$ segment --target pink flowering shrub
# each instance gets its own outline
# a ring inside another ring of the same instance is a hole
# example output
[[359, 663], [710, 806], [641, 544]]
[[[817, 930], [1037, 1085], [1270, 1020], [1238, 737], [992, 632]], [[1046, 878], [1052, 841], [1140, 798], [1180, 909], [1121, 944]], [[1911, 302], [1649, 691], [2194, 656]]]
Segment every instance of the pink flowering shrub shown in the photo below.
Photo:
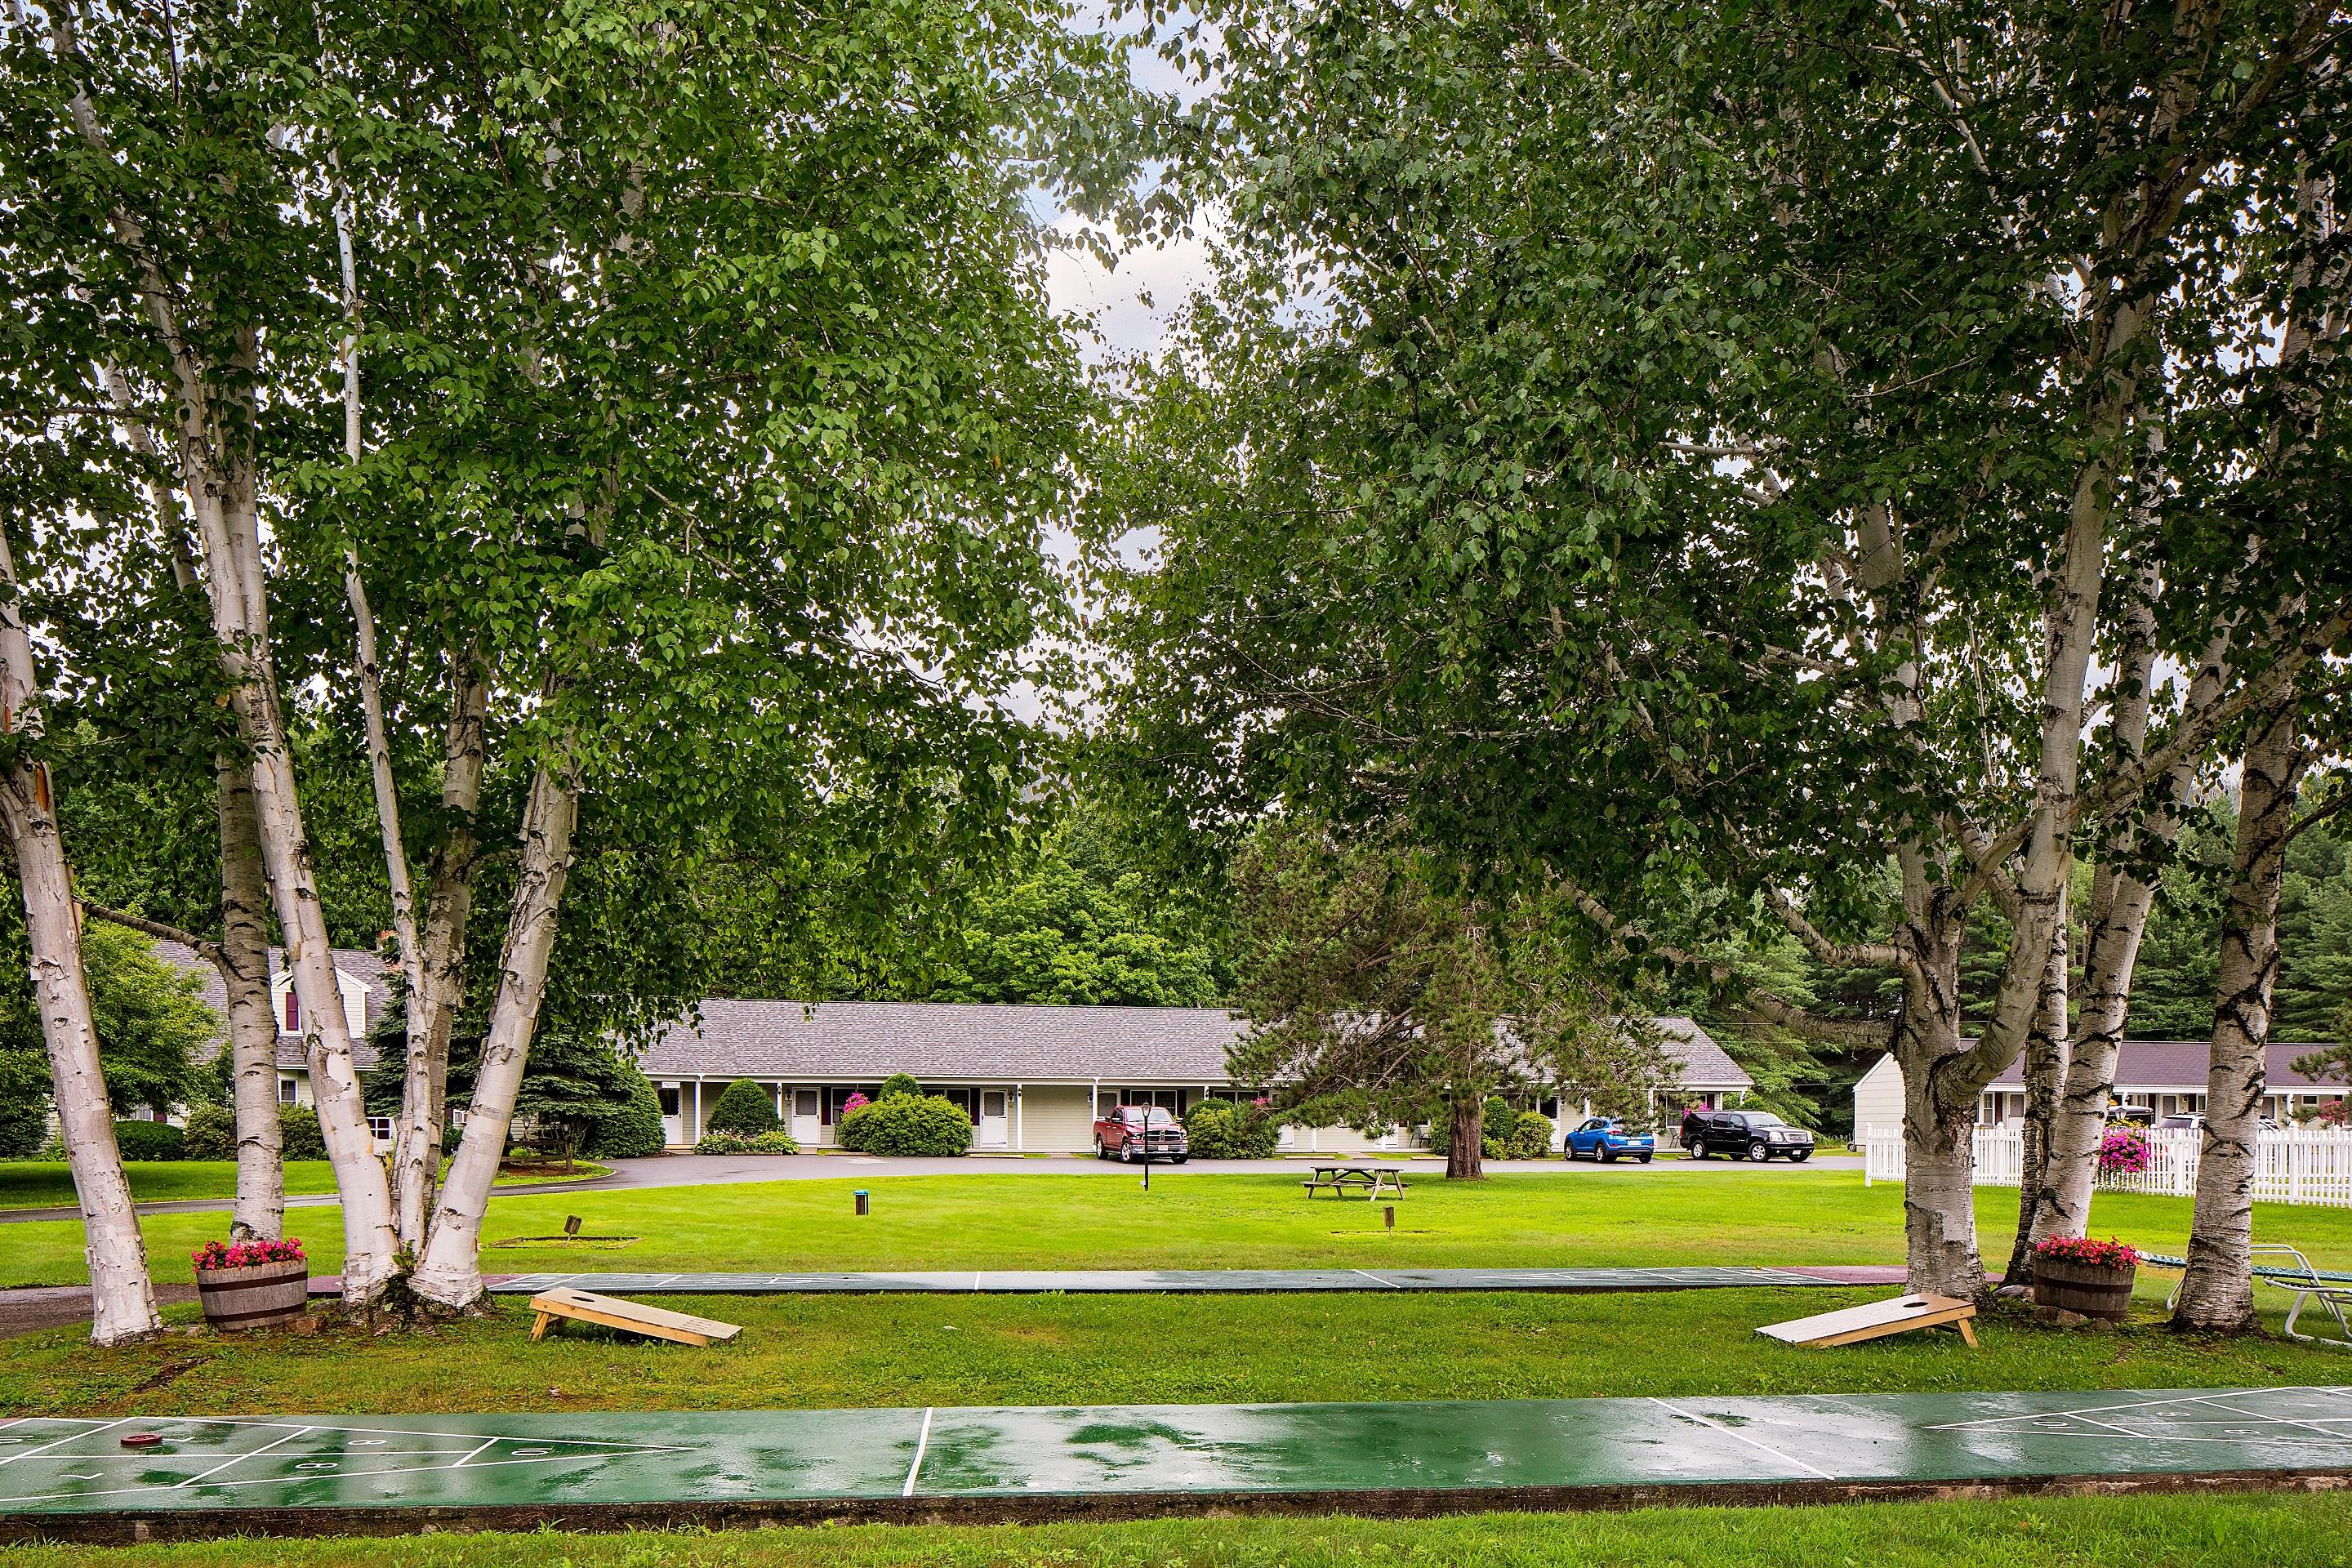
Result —
[[281, 1263], [308, 1261], [299, 1238], [289, 1238], [282, 1240], [259, 1240], [237, 1243], [209, 1242], [191, 1254], [195, 1268], [206, 1270], [229, 1269]]
[[2141, 1258], [2136, 1249], [2113, 1238], [2103, 1241], [2084, 1237], [2053, 1237], [2042, 1240], [2035, 1247], [2035, 1258], [2110, 1268], [2135, 1268]]
[[2119, 1126], [2111, 1129], [2103, 1136], [2097, 1154], [2097, 1169], [2102, 1173], [2135, 1174], [2146, 1172], [2151, 1163], [2150, 1145], [2143, 1131], [2134, 1126]]
[[849, 1113], [863, 1108], [872, 1102], [861, 1092], [853, 1092], [845, 1101], [840, 1114], [845, 1117]]

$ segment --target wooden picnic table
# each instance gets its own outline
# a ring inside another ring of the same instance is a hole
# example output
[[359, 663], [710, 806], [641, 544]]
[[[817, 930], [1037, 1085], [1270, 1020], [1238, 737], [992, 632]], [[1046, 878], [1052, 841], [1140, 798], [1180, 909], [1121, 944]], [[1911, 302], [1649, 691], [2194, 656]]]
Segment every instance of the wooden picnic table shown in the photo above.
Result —
[[1384, 1189], [1402, 1196], [1407, 1189], [1402, 1167], [1387, 1165], [1351, 1164], [1320, 1164], [1314, 1167], [1314, 1175], [1301, 1184], [1310, 1200], [1318, 1191], [1328, 1190], [1341, 1199], [1359, 1190], [1368, 1201], [1376, 1199]]

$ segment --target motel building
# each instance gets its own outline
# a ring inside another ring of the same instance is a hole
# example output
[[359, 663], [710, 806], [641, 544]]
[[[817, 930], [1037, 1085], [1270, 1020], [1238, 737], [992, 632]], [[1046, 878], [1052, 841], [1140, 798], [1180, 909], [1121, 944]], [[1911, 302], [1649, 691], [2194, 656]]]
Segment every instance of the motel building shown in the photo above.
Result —
[[[1155, 1104], [1180, 1117], [1205, 1099], [1250, 1100], [1255, 1094], [1227, 1077], [1226, 1052], [1247, 1024], [1222, 1009], [1085, 1005], [851, 1003], [715, 999], [701, 1004], [699, 1021], [674, 1024], [639, 1059], [661, 1098], [667, 1142], [688, 1149], [700, 1137], [706, 1114], [730, 1082], [749, 1079], [772, 1096], [786, 1129], [805, 1149], [832, 1147], [844, 1106], [853, 1093], [874, 1098], [883, 1079], [900, 1071], [963, 1108], [972, 1122], [975, 1152], [1090, 1152], [1095, 1119], [1117, 1104]], [[1737, 1104], [1753, 1083], [1695, 1022], [1669, 1016], [1656, 1021], [1681, 1066], [1681, 1091], [1660, 1119], [1669, 1131], [1684, 1104]], [[1298, 1152], [1400, 1151], [1425, 1142], [1414, 1131], [1400, 1129], [1374, 1138], [1347, 1128], [1288, 1128], [1281, 1147]], [[1564, 1119], [1557, 1094], [1530, 1100], [1555, 1122], [1554, 1145], [1584, 1110], [1571, 1098]]]
[[[730, 1082], [750, 1079], [769, 1093], [786, 1129], [805, 1150], [835, 1147], [835, 1129], [850, 1095], [876, 1096], [884, 1079], [900, 1071], [961, 1107], [972, 1122], [974, 1152], [1002, 1154], [1090, 1152], [1097, 1106], [1155, 1104], [1180, 1117], [1206, 1098], [1249, 1101], [1255, 1092], [1228, 1079], [1225, 1052], [1248, 1026], [1224, 1009], [1078, 1005], [799, 1002], [790, 1000], [706, 999], [693, 1019], [670, 1024], [637, 1059], [660, 1096], [666, 1144], [689, 1151], [704, 1131], [706, 1113]], [[1693, 1019], [1670, 1016], [1654, 1020], [1679, 1069], [1680, 1089], [1656, 1111], [1662, 1142], [1671, 1144], [1681, 1109], [1693, 1104], [1720, 1107], [1743, 1102], [1753, 1081]], [[368, 1037], [391, 1007], [390, 969], [375, 952], [339, 949], [333, 954], [358, 1069], [372, 1068], [378, 1056]], [[269, 953], [272, 1007], [278, 1023], [278, 1091], [281, 1105], [315, 1104], [300, 1038], [300, 1004], [277, 949]], [[1427, 1143], [1419, 1130], [1397, 1129], [1377, 1137], [1338, 1127], [1284, 1129], [1280, 1147], [1296, 1152], [1406, 1151]], [[159, 956], [201, 976], [205, 1005], [224, 1016], [226, 994], [213, 966], [180, 944], [158, 942]], [[1527, 1102], [1555, 1121], [1554, 1147], [1591, 1108], [1555, 1093], [1529, 1096]], [[391, 1148], [391, 1118], [371, 1119], [380, 1152]]]
[[[2201, 1114], [2205, 1108], [2209, 1052], [2207, 1041], [2127, 1040], [2120, 1046], [2114, 1093], [2117, 1105], [2145, 1108], [2158, 1116]], [[2338, 1079], [2315, 1079], [2294, 1069], [2295, 1059], [2332, 1047], [2321, 1043], [2275, 1042], [2268, 1045], [2263, 1118], [2281, 1124], [2346, 1097], [2347, 1086]], [[1882, 1057], [1856, 1084], [1853, 1092], [1856, 1128], [1900, 1128], [1904, 1115], [1904, 1082], [1892, 1054]], [[2027, 1107], [2021, 1065], [2013, 1065], [1986, 1089], [1979, 1105], [1978, 1123], [1995, 1127], [2023, 1121]]]

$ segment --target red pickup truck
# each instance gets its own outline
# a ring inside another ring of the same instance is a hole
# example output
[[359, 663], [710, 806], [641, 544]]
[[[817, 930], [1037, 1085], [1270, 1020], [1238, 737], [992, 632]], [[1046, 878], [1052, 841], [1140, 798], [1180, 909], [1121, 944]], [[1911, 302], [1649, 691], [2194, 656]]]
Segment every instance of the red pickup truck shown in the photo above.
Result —
[[1168, 1110], [1154, 1106], [1119, 1105], [1093, 1125], [1097, 1158], [1133, 1163], [1146, 1158], [1182, 1164], [1189, 1160], [1189, 1144], [1185, 1130]]

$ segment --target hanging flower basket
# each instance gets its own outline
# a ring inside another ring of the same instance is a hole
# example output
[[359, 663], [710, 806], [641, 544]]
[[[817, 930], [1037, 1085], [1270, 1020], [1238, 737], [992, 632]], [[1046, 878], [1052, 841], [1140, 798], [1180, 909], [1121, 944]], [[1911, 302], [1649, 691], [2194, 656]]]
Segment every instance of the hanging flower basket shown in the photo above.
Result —
[[199, 1297], [207, 1325], [218, 1331], [242, 1331], [287, 1326], [304, 1316], [309, 1297], [307, 1259], [299, 1238], [238, 1243], [210, 1242], [192, 1255]]
[[2138, 1174], [2147, 1172], [2152, 1162], [2152, 1150], [2146, 1133], [2136, 1126], [2117, 1126], [2104, 1133], [2097, 1153], [2097, 1171], [2101, 1175]]
[[2036, 1246], [2034, 1258], [2033, 1300], [2037, 1306], [2071, 1311], [2103, 1321], [2123, 1321], [2127, 1316], [2139, 1256], [2134, 1248], [2111, 1239], [2103, 1242], [2079, 1237], [2050, 1237]]

